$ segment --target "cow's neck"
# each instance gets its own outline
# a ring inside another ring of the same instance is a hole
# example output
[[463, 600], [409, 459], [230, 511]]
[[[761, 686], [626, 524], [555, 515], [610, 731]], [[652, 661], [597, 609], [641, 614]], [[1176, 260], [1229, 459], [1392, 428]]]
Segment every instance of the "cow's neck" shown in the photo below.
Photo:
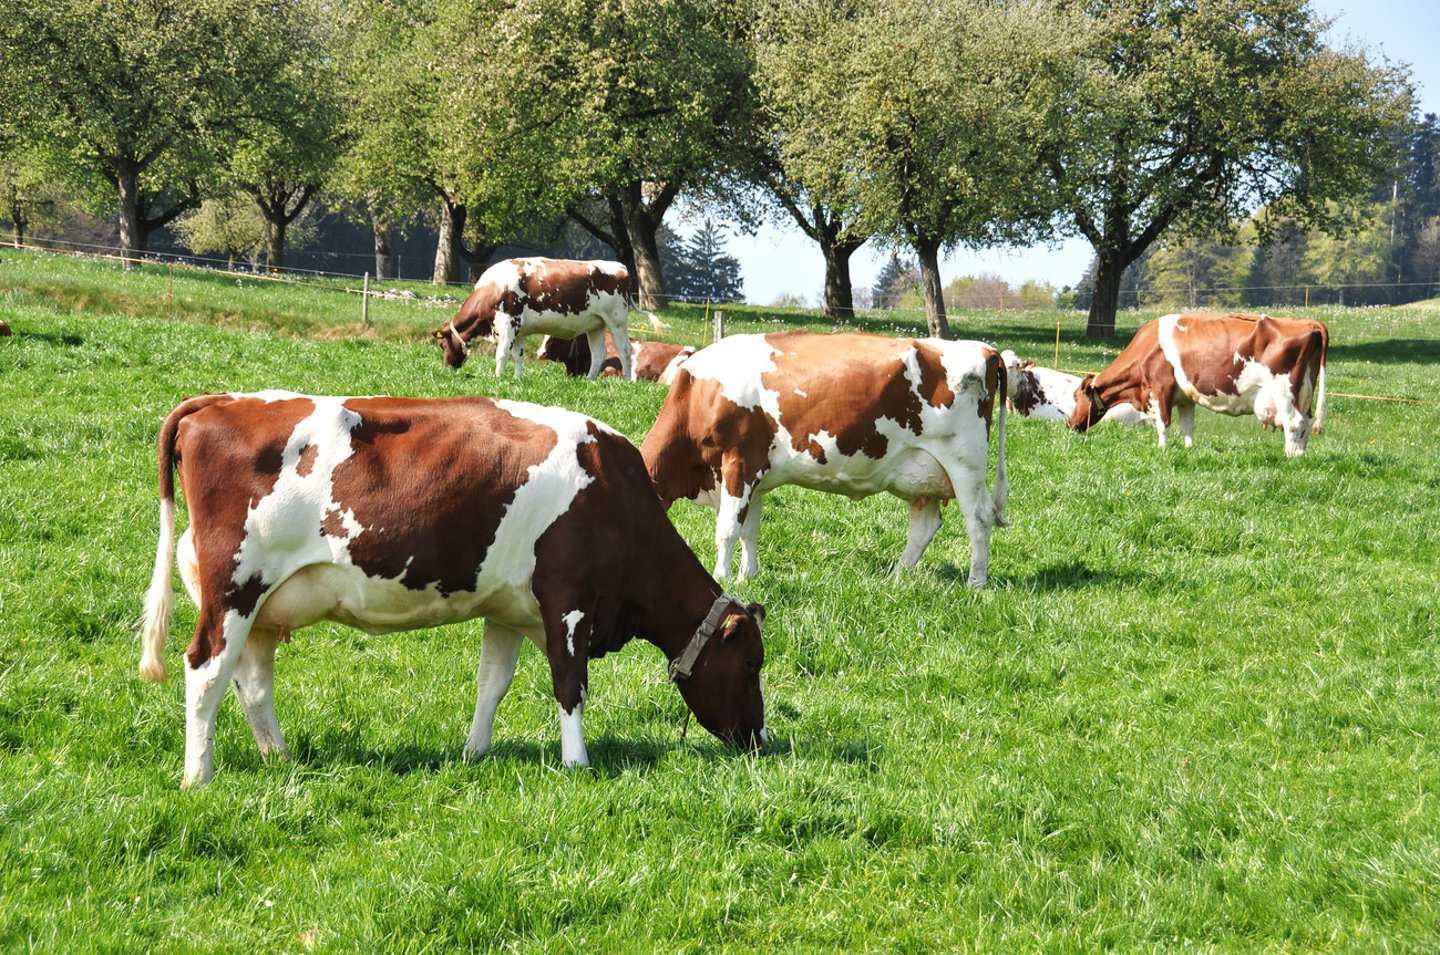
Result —
[[706, 571], [687, 547], [682, 555], [677, 553], [667, 562], [663, 557], [657, 564], [669, 568], [667, 573], [655, 575], [647, 581], [647, 591], [637, 603], [642, 617], [637, 634], [658, 647], [670, 662], [682, 653], [724, 590]]

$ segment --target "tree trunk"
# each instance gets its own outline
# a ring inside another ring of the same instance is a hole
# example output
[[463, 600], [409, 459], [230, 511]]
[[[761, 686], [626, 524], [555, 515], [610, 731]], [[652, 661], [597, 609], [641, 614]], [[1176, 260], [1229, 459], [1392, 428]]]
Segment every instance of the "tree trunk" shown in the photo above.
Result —
[[622, 206], [618, 198], [610, 197], [609, 202], [611, 213], [613, 237], [612, 245], [618, 260], [623, 264], [631, 276], [634, 292], [638, 296], [640, 289], [638, 272], [636, 265], [634, 248], [629, 235]]
[[821, 234], [818, 240], [825, 262], [824, 301], [823, 312], [828, 317], [838, 319], [849, 319], [854, 317], [853, 290], [850, 272], [850, 259], [864, 242], [836, 239], [832, 231]]
[[269, 272], [279, 272], [283, 267], [286, 229], [287, 225], [283, 218], [267, 218], [267, 263]]
[[11, 219], [14, 227], [15, 243], [18, 248], [25, 244], [25, 236], [28, 219], [25, 213], [26, 202], [21, 196], [19, 187], [13, 184], [10, 188], [9, 206]]
[[116, 181], [119, 199], [119, 227], [122, 258], [126, 269], [130, 268], [131, 260], [143, 252], [145, 247], [145, 236], [140, 208], [139, 181], [138, 170], [127, 163], [116, 171]]
[[667, 183], [661, 186], [653, 198], [647, 203], [644, 193], [644, 182], [635, 179], [620, 189], [618, 203], [626, 234], [633, 253], [635, 270], [632, 274], [639, 292], [639, 304], [642, 309], [657, 310], [667, 307], [669, 299], [666, 293], [658, 248], [657, 233], [666, 211], [678, 192], [680, 187], [675, 183]]
[[1117, 248], [1101, 246], [1096, 249], [1097, 259], [1095, 281], [1088, 318], [1086, 333], [1088, 337], [1113, 338], [1115, 334], [1117, 312], [1122, 279], [1125, 266], [1123, 256]]
[[463, 232], [467, 211], [463, 204], [453, 203], [447, 198], [441, 197], [441, 218], [432, 281], [436, 285], [457, 284], [460, 280], [460, 254]]
[[943, 290], [938, 261], [940, 243], [930, 240], [916, 240], [913, 244], [919, 260], [929, 336], [944, 339], [951, 339], [951, 331], [946, 317], [943, 299]]
[[393, 278], [391, 255], [392, 224], [372, 215], [372, 225], [374, 237], [375, 269], [375, 277], [378, 281]]

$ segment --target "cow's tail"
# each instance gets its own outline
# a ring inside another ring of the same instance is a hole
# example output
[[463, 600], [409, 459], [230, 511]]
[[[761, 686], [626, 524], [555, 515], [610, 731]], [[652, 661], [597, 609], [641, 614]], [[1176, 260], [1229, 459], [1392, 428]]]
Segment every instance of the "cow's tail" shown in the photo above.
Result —
[[207, 395], [189, 399], [175, 408], [165, 419], [157, 440], [159, 471], [160, 528], [155, 561], [150, 587], [147, 592], [141, 630], [142, 655], [139, 666], [140, 678], [154, 682], [162, 682], [169, 676], [161, 654], [168, 636], [169, 624], [174, 602], [171, 566], [173, 561], [176, 514], [174, 475], [176, 460], [175, 443], [180, 422], [187, 415], [217, 401], [231, 400], [225, 395]]
[[998, 385], [995, 404], [997, 411], [997, 462], [993, 497], [996, 517], [996, 526], [1002, 527], [1007, 525], [1004, 515], [1008, 494], [1008, 481], [1006, 473], [1005, 457], [1008, 384], [1007, 368], [1004, 361], [997, 361], [998, 371]]
[[1327, 404], [1326, 399], [1326, 357], [1322, 351], [1321, 361], [1317, 378], [1314, 417], [1312, 429], [1314, 433], [1320, 433], [1323, 427]]

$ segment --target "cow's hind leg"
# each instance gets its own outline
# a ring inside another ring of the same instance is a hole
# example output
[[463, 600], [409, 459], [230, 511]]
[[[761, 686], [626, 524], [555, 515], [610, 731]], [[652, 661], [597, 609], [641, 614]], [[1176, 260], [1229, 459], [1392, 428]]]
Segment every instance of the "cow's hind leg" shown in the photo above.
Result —
[[[187, 788], [203, 784], [212, 778], [214, 771], [214, 735], [219, 706], [245, 647], [252, 620], [235, 613], [209, 611], [203, 604], [195, 638], [186, 654], [185, 665], [186, 699], [186, 740], [184, 772], [181, 785]], [[208, 648], [216, 646], [221, 648], [196, 666], [191, 661]]]
[[[621, 375], [627, 380], [635, 381], [635, 372], [628, 328], [628, 309], [622, 301], [616, 299], [614, 307], [603, 318], [613, 340], [621, 367]], [[600, 352], [604, 353], [603, 331]]]
[[897, 574], [903, 569], [913, 567], [917, 564], [942, 524], [939, 499], [931, 498], [917, 498], [909, 502], [909, 521], [907, 545], [896, 567]]
[[1178, 405], [1179, 428], [1183, 439], [1183, 447], [1188, 448], [1193, 447], [1193, 438], [1196, 404], [1189, 402], [1183, 402]]
[[272, 755], [281, 759], [289, 759], [289, 753], [283, 739], [274, 708], [274, 661], [279, 635], [274, 628], [254, 627], [247, 639], [234, 671], [233, 680], [237, 696], [248, 721], [262, 757], [268, 761]]
[[494, 721], [499, 704], [510, 687], [516, 668], [523, 636], [518, 632], [488, 620], [485, 627], [476, 679], [477, 687], [477, 700], [470, 731], [464, 749], [466, 759], [477, 757], [487, 752], [491, 744]]
[[986, 486], [986, 461], [982, 458], [978, 464], [964, 461], [946, 462], [944, 467], [965, 520], [971, 551], [971, 562], [968, 580], [970, 586], [980, 588], [987, 582], [991, 537], [998, 520], [995, 502]]
[[[591, 380], [598, 378], [601, 372], [606, 358], [605, 337], [605, 329], [603, 326], [585, 333], [591, 356], [590, 367], [586, 377]], [[626, 367], [622, 361], [622, 370]]]

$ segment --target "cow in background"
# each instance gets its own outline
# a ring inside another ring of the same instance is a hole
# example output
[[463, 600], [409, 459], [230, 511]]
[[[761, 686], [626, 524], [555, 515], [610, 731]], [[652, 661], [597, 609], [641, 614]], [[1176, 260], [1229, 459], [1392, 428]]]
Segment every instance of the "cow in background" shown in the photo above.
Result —
[[622, 377], [633, 378], [628, 332], [628, 301], [630, 297], [629, 271], [619, 262], [563, 260], [535, 257], [508, 259], [490, 266], [477, 280], [474, 289], [451, 320], [432, 334], [443, 346], [445, 365], [458, 370], [468, 357], [471, 341], [477, 336], [493, 336], [496, 342], [496, 376], [502, 374], [506, 360], [512, 361], [516, 378], [521, 376], [524, 340], [529, 335], [546, 334], [569, 338], [585, 335], [593, 347], [589, 379], [599, 376], [604, 359], [604, 333], [613, 334]]
[[[909, 534], [899, 567], [916, 565], [941, 524], [940, 503], [956, 498], [964, 516], [971, 546], [970, 584], [978, 587], [986, 583], [992, 528], [1001, 525], [1008, 484], [1005, 474], [1005, 370], [997, 349], [979, 342], [901, 339], [861, 333], [833, 334], [793, 331], [730, 336], [697, 352], [682, 365], [641, 451], [664, 506], [683, 498], [717, 508], [715, 578], [728, 577], [737, 536], [741, 546], [741, 577], [758, 573], [757, 547], [763, 494], [776, 487], [792, 484], [858, 499], [884, 490], [910, 503]], [[997, 462], [993, 497], [987, 487], [989, 433], [997, 418]]]
[[1194, 408], [1198, 405], [1226, 415], [1254, 414], [1264, 426], [1278, 427], [1285, 433], [1285, 453], [1292, 458], [1304, 454], [1310, 433], [1321, 428], [1325, 408], [1325, 369], [1329, 330], [1319, 321], [1236, 314], [1196, 313], [1166, 315], [1141, 327], [1123, 351], [1100, 374], [1084, 376], [1069, 426], [1084, 431], [1103, 418], [1107, 410], [1122, 403], [1147, 410], [1155, 421], [1160, 447], [1165, 447], [1173, 410], [1178, 410], [1180, 428], [1186, 448], [1193, 445]]
[[670, 661], [669, 675], [700, 724], [722, 738], [753, 749], [766, 743], [760, 676], [762, 606], [740, 604], [715, 582], [667, 519], [633, 444], [607, 426], [572, 411], [484, 397], [437, 399], [313, 397], [282, 392], [192, 397], [175, 408], [163, 422], [158, 441], [161, 533], [142, 628], [141, 677], [158, 682], [167, 676], [162, 654], [173, 604], [171, 559], [177, 518], [173, 469], [177, 468], [191, 520], [177, 547], [181, 577], [199, 609], [194, 637], [184, 655], [186, 691], [185, 786], [203, 783], [212, 776], [216, 711], [232, 682], [263, 757], [288, 755], [273, 706], [276, 645], [304, 626], [326, 619], [379, 634], [485, 618], [476, 706], [464, 754], [472, 757], [488, 750], [497, 707], [512, 682], [521, 645], [528, 638], [547, 656], [559, 712], [563, 764], [588, 765], [581, 720], [587, 693], [589, 659], [617, 650], [636, 636], [656, 645]]
[[[658, 380], [668, 385], [672, 383], [676, 370], [696, 349], [692, 346], [660, 341], [632, 340], [630, 344], [635, 380]], [[587, 372], [593, 361], [588, 339], [584, 337], [569, 339], [546, 335], [536, 353], [537, 359], [563, 362], [569, 375], [578, 376]], [[601, 367], [601, 376], [619, 376], [623, 373], [612, 336], [605, 334], [606, 354]]]
[[[1074, 413], [1077, 397], [1082, 388], [1082, 377], [1056, 370], [1039, 366], [1032, 360], [1020, 360], [1013, 351], [1005, 350], [1002, 355], [1007, 371], [1009, 410], [1024, 417], [1067, 423]], [[1152, 424], [1151, 419], [1144, 411], [1122, 402], [1107, 409], [1102, 421], [1142, 426]]]

